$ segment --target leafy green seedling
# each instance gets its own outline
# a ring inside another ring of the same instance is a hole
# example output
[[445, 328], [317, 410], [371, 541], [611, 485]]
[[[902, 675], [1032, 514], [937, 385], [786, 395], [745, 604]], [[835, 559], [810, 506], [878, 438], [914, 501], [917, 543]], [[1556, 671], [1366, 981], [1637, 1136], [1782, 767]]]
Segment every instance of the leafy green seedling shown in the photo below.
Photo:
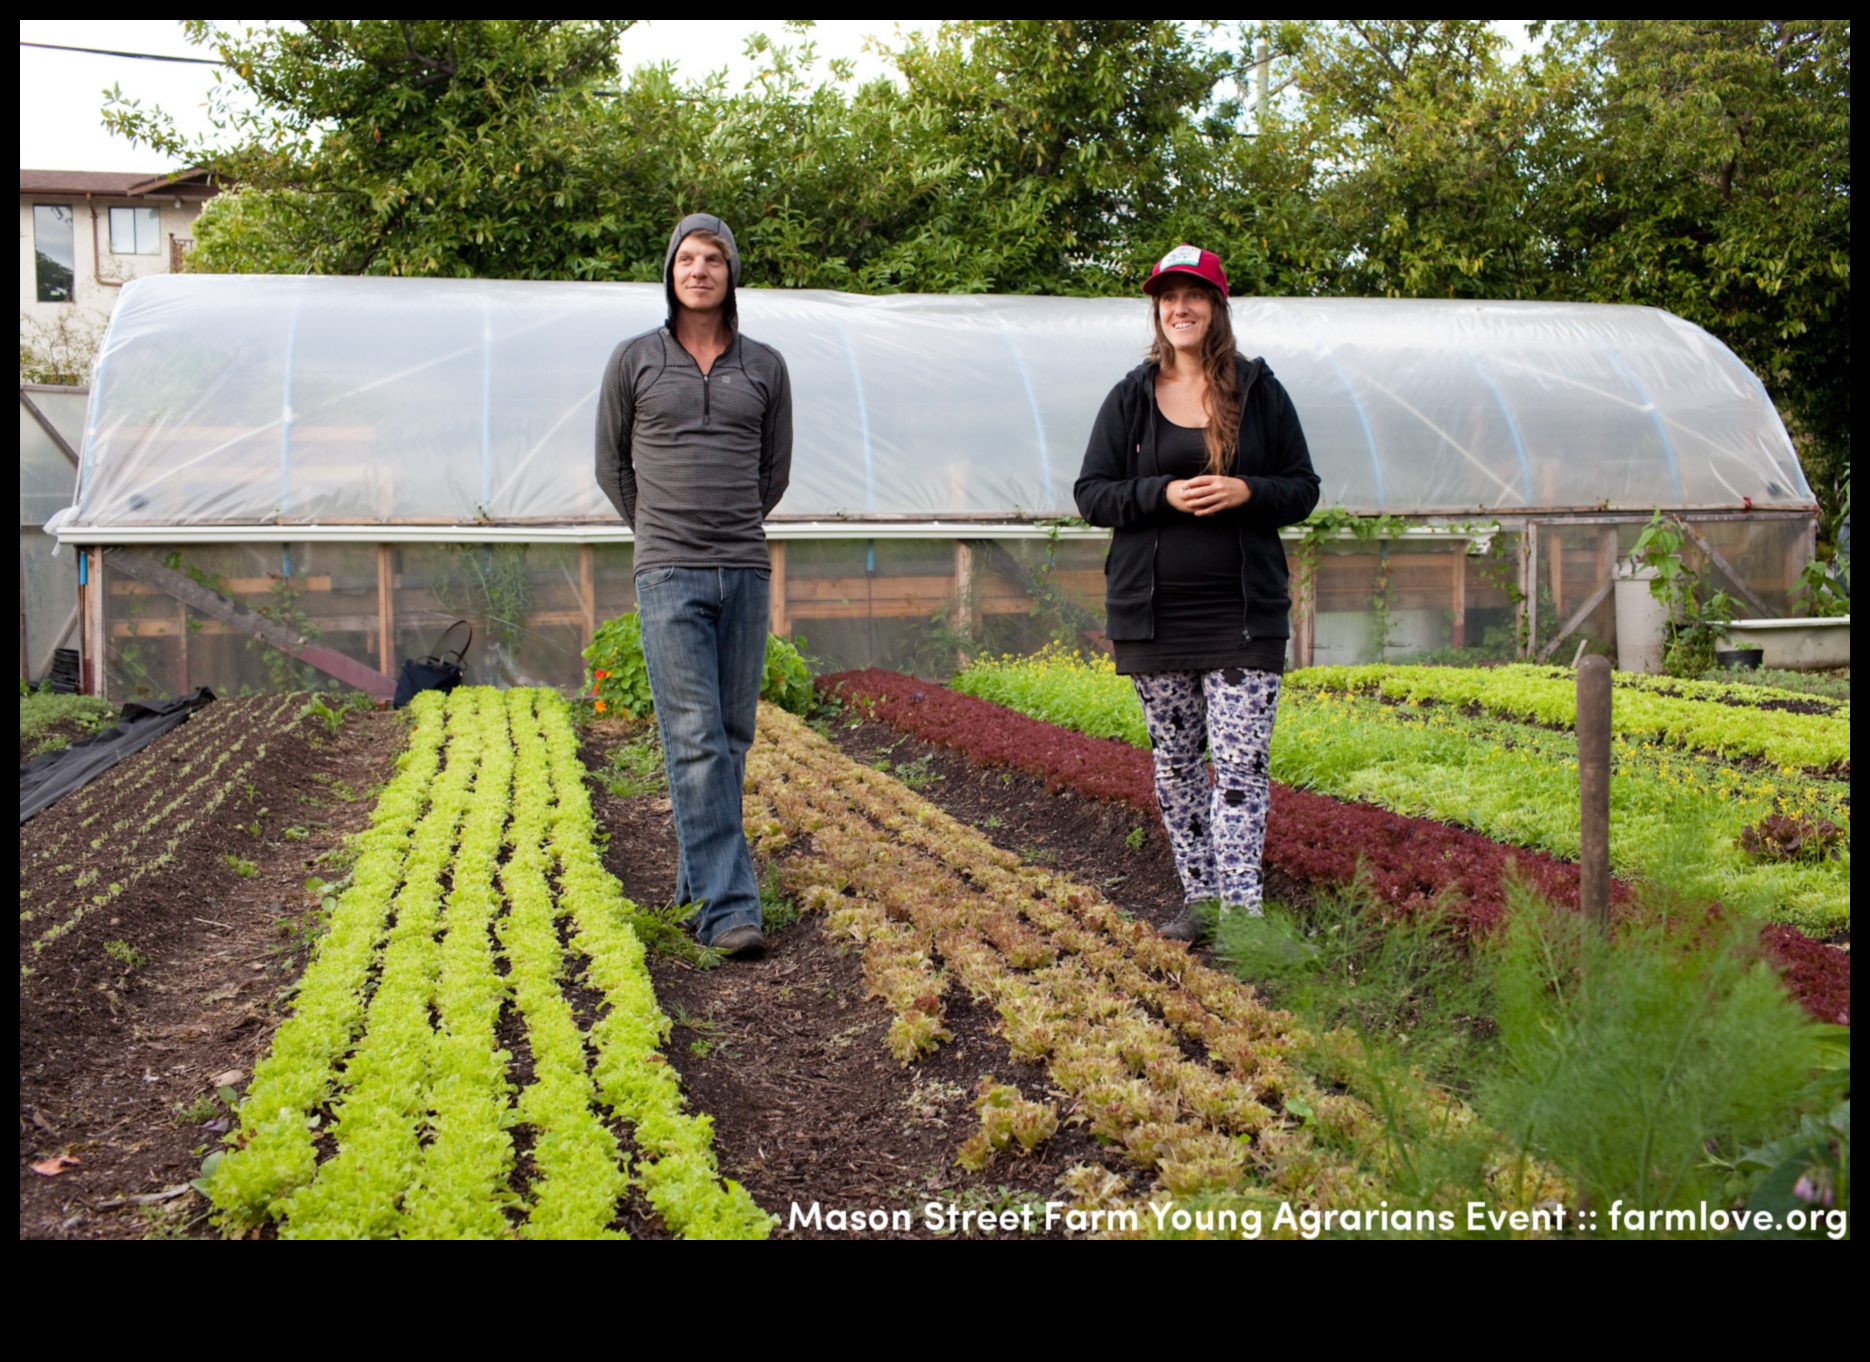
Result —
[[800, 915], [799, 909], [794, 901], [785, 894], [776, 868], [769, 867], [760, 885], [760, 899], [762, 911], [762, 932], [771, 935], [796, 921]]
[[327, 734], [334, 736], [340, 731], [345, 714], [349, 707], [341, 703], [335, 708], [328, 706], [321, 697], [314, 697], [300, 716], [317, 718], [324, 727]]
[[172, 1110], [181, 1124], [191, 1126], [198, 1126], [216, 1118], [219, 1108], [213, 1095], [204, 1093], [186, 1103], [176, 1103], [172, 1105]]

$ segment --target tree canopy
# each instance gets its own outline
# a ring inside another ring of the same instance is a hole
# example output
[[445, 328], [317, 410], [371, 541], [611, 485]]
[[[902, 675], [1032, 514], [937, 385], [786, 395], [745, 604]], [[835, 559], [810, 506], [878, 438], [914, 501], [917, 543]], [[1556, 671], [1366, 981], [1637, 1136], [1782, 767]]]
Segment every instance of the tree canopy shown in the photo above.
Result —
[[619, 71], [620, 20], [300, 21], [290, 28], [225, 29], [189, 20], [190, 34], [226, 62], [218, 136], [200, 145], [178, 139], [161, 113], [116, 96], [105, 113], [116, 130], [234, 183], [201, 217], [191, 267], [204, 270], [638, 280], [659, 278], [667, 229], [682, 213], [706, 209], [736, 226], [750, 284], [879, 292], [1127, 293], [1166, 246], [1190, 239], [1220, 252], [1239, 293], [1620, 301], [1661, 306], [1709, 328], [1753, 366], [1781, 405], [1821, 499], [1837, 505], [1849, 463], [1849, 22], [1732, 19], [1538, 23], [1520, 56], [1487, 21], [1283, 21], [1235, 28], [1146, 20], [963, 21], [906, 36], [887, 52], [894, 77], [858, 84], [847, 63], [820, 63], [804, 23], [750, 43], [759, 70], [743, 88], [678, 80], [667, 66]]

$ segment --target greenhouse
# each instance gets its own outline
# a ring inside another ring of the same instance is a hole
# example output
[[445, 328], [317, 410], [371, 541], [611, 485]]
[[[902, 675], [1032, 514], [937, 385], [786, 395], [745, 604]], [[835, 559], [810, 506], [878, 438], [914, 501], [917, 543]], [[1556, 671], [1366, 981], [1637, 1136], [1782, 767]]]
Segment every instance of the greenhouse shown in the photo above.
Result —
[[[600, 621], [632, 608], [631, 537], [594, 482], [592, 437], [599, 370], [615, 343], [663, 321], [659, 285], [179, 275], [127, 285], [94, 373], [74, 499], [47, 528], [78, 553], [80, 634], [91, 687], [122, 699], [208, 684], [229, 691], [388, 677], [458, 618], [474, 625], [469, 679], [504, 684], [577, 685], [583, 647]], [[1645, 307], [1414, 300], [1234, 299], [1234, 327], [1247, 354], [1263, 354], [1294, 396], [1334, 518], [1292, 536], [1295, 664], [1496, 649], [1547, 656], [1614, 647], [1614, 567], [1655, 510], [1678, 518], [1695, 557], [1749, 614], [1782, 615], [1813, 546], [1816, 505], [1775, 408], [1757, 378], [1720, 342], [1682, 319]], [[1077, 523], [1071, 488], [1098, 404], [1147, 344], [1142, 300], [966, 296], [866, 296], [747, 289], [740, 296], [743, 328], [785, 354], [794, 387], [795, 448], [791, 486], [771, 522], [774, 627], [829, 667], [879, 665], [940, 674], [965, 652], [1100, 640], [1103, 534]], [[46, 553], [22, 492], [22, 555]]]

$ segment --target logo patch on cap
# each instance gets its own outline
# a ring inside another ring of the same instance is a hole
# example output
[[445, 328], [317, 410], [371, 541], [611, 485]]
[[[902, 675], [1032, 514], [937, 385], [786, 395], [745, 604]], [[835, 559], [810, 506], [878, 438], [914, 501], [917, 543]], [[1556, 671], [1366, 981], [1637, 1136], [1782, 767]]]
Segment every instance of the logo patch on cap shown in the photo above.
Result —
[[1156, 267], [1159, 271], [1182, 265], [1199, 266], [1202, 253], [1199, 247], [1181, 243], [1162, 258]]

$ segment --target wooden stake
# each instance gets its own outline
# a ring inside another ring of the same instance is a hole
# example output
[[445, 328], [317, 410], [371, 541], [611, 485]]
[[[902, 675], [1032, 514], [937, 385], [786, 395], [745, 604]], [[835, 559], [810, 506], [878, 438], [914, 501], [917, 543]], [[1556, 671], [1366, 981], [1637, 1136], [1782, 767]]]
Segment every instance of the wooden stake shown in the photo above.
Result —
[[178, 662], [177, 694], [182, 696], [190, 690], [189, 662], [189, 631], [188, 609], [185, 603], [176, 601], [179, 617], [177, 634]]
[[770, 632], [781, 637], [789, 637], [791, 633], [791, 621], [787, 611], [787, 575], [786, 570], [787, 546], [785, 541], [771, 541], [769, 545], [771, 569], [769, 610], [770, 614]]
[[[956, 632], [964, 636], [971, 634], [975, 617], [974, 586], [974, 555], [972, 545], [966, 541], [956, 539], [953, 546], [955, 590], [955, 612], [954, 621]], [[964, 647], [957, 650], [957, 665], [965, 669], [971, 660]]]
[[1578, 663], [1576, 733], [1579, 755], [1581, 822], [1580, 910], [1604, 931], [1608, 932], [1609, 882], [1609, 814], [1612, 695], [1611, 667], [1607, 658], [1593, 654]]
[[1528, 520], [1523, 531], [1520, 542], [1520, 587], [1523, 598], [1521, 604], [1524, 638], [1518, 654], [1523, 658], [1530, 656], [1536, 646], [1537, 636], [1538, 552], [1538, 525]]
[[1312, 570], [1309, 577], [1302, 577], [1298, 564], [1288, 558], [1288, 575], [1302, 578], [1303, 583], [1296, 605], [1292, 651], [1295, 669], [1313, 666], [1315, 655], [1316, 609], [1318, 561], [1318, 552], [1315, 546], [1312, 551]]
[[594, 547], [589, 544], [581, 544], [579, 548], [580, 600], [583, 624], [583, 635], [582, 646], [588, 647], [594, 640], [596, 624], [595, 578], [594, 569]]
[[393, 590], [393, 547], [388, 544], [378, 544], [377, 549], [377, 579], [378, 636], [379, 668], [383, 675], [394, 678], [397, 674], [398, 666], [394, 653]]
[[1457, 544], [1453, 562], [1452, 589], [1453, 620], [1452, 625], [1452, 646], [1457, 649], [1467, 646], [1465, 628], [1467, 608], [1466, 601], [1467, 545]]
[[956, 602], [955, 626], [958, 632], [965, 633], [970, 631], [974, 622], [974, 557], [972, 545], [966, 541], [956, 540], [953, 547]]
[[1554, 604], [1555, 618], [1562, 618], [1564, 614], [1563, 563], [1563, 541], [1556, 533], [1544, 551], [1549, 563], [1548, 577]]
[[108, 699], [107, 686], [107, 645], [104, 616], [105, 586], [105, 556], [98, 548], [85, 549], [88, 561], [86, 586], [82, 587], [84, 615], [82, 654], [83, 676], [82, 688], [87, 693]]

